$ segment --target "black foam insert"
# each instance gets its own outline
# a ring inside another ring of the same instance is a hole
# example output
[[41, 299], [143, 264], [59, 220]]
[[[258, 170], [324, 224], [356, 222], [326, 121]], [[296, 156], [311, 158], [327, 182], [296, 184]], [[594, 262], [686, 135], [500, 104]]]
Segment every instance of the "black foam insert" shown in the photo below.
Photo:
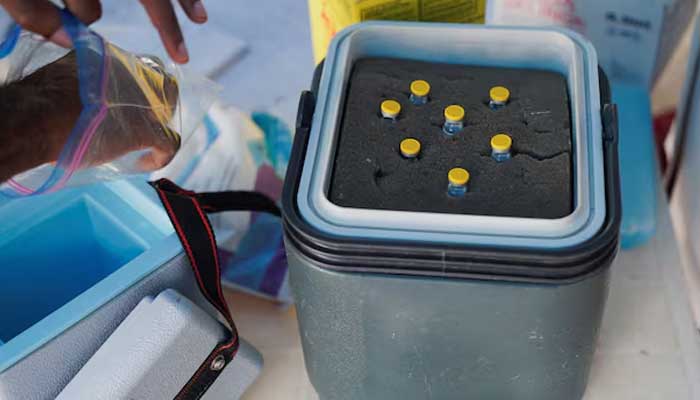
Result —
[[[329, 195], [332, 202], [343, 207], [552, 219], [565, 216], [573, 212], [571, 120], [566, 78], [559, 73], [541, 70], [485, 67], [430, 63], [386, 58], [369, 58], [356, 61], [347, 88]], [[464, 167], [470, 172], [469, 192], [463, 197], [456, 198], [447, 195], [447, 172], [454, 167]], [[464, 130], [451, 137], [443, 133], [444, 108], [452, 104], [460, 104], [466, 111]], [[506, 132], [513, 138], [512, 159], [499, 164], [491, 158], [490, 138], [498, 132]], [[424, 79], [431, 84], [430, 102], [424, 105], [413, 105], [409, 100], [409, 85], [415, 79]], [[507, 87], [512, 94], [507, 107], [496, 110], [489, 108], [489, 89], [497, 84]], [[400, 140], [410, 137], [418, 139], [422, 146], [420, 156], [414, 159], [404, 159], [399, 152]], [[397, 121], [382, 118], [379, 110], [381, 101], [395, 98], [403, 107]]]

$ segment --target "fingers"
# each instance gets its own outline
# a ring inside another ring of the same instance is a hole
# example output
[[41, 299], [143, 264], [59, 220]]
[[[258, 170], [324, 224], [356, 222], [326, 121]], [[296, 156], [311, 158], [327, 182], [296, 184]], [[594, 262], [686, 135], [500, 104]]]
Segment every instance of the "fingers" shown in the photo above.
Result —
[[47, 0], [0, 0], [0, 4], [20, 26], [29, 31], [42, 35], [57, 44], [64, 47], [70, 47], [71, 42], [65, 31], [61, 27], [61, 18], [57, 7]]
[[98, 20], [102, 14], [102, 10], [100, 0], [63, 0], [65, 5], [71, 12], [74, 15], [82, 22], [87, 25], [89, 25]]
[[145, 9], [152, 23], [157, 30], [168, 53], [173, 60], [179, 63], [187, 63], [189, 56], [184, 41], [183, 36], [172, 5], [171, 0], [140, 0]]
[[[51, 41], [63, 47], [71, 47], [71, 41], [65, 30], [61, 28], [61, 18], [57, 7], [47, 0], [0, 0], [0, 5], [2, 5], [17, 23], [25, 29], [39, 34], [47, 38]], [[99, 0], [64, 0], [66, 7], [81, 21], [86, 24], [91, 24], [101, 17], [101, 5]]]
[[[137, 168], [142, 171], [146, 172], [158, 170], [170, 163], [180, 149], [181, 143], [181, 138], [180, 134], [166, 126], [163, 126], [158, 124], [157, 128], [147, 130], [143, 132], [140, 138], [145, 146], [142, 148], [148, 148], [148, 151], [140, 157], [137, 162]], [[158, 131], [160, 135], [154, 133]]]
[[187, 15], [193, 22], [198, 23], [203, 23], [207, 21], [208, 17], [206, 10], [201, 0], [178, 0]]
[[[71, 40], [61, 26], [61, 20], [58, 8], [48, 0], [0, 0], [0, 6], [4, 7], [14, 20], [25, 29], [42, 35], [55, 43], [64, 47], [71, 47]], [[168, 53], [173, 60], [179, 63], [187, 63], [189, 56], [171, 0], [140, 0], [151, 20], [158, 31]], [[100, 0], [64, 0], [66, 7], [81, 21], [86, 24], [91, 24], [101, 17], [102, 11]], [[208, 17], [201, 0], [179, 0], [179, 2], [190, 19], [197, 23], [205, 23]]]
[[139, 158], [137, 168], [142, 171], [147, 172], [154, 171], [163, 168], [172, 161], [180, 147], [181, 143], [179, 140], [179, 134], [172, 132], [178, 139], [177, 143], [168, 140], [167, 143], [163, 143], [154, 146], [147, 152]]
[[139, 158], [137, 167], [139, 171], [144, 172], [150, 172], [158, 170], [166, 166], [171, 161], [174, 156], [174, 154], [161, 151], [157, 149], [153, 149]]

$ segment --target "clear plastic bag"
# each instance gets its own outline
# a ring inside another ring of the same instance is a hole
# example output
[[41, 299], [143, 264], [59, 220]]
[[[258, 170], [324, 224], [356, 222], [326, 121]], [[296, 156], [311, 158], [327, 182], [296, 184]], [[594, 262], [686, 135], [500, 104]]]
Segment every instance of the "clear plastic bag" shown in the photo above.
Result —
[[[153, 172], [168, 164], [183, 143], [195, 129], [216, 97], [219, 88], [206, 78], [188, 74], [181, 68], [172, 64], [167, 65], [156, 57], [132, 54], [115, 46], [83, 25], [67, 11], [62, 11], [62, 22], [73, 43], [73, 49], [63, 49], [34, 34], [15, 28], [0, 48], [0, 56], [4, 68], [0, 69], [0, 83], [7, 85], [26, 79], [47, 79], [77, 76], [76, 93], [66, 93], [66, 102], [73, 97], [79, 98], [79, 108], [71, 129], [67, 129], [62, 148], [55, 158], [13, 177], [0, 185], [0, 197], [16, 197], [53, 192], [64, 187], [120, 178], [128, 175]], [[38, 121], [46, 116], [37, 115]]]

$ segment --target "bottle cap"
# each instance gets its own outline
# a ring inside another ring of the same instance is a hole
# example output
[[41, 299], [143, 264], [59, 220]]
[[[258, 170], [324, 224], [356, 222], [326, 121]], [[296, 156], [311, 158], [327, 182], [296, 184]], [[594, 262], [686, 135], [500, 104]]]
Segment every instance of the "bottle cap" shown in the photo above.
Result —
[[448, 176], [448, 180], [451, 184], [455, 185], [462, 186], [467, 184], [470, 178], [470, 174], [466, 169], [460, 168], [454, 168], [449, 171]]
[[504, 133], [500, 133], [495, 135], [491, 139], [491, 146], [493, 151], [501, 153], [508, 152], [510, 151], [512, 144], [512, 140], [510, 136]]
[[490, 97], [493, 102], [501, 104], [508, 102], [510, 95], [510, 91], [506, 87], [500, 86], [495, 86], [490, 89]]
[[395, 100], [386, 100], [381, 103], [381, 112], [384, 118], [396, 118], [399, 114], [401, 110], [401, 104]]
[[400, 146], [400, 150], [402, 155], [407, 158], [412, 158], [416, 157], [420, 153], [421, 145], [418, 140], [412, 138], [408, 138], [401, 141]]
[[431, 87], [427, 81], [423, 80], [416, 80], [411, 83], [410, 88], [411, 93], [415, 96], [423, 97], [429, 95]]
[[460, 122], [464, 119], [465, 113], [464, 108], [458, 105], [451, 105], [444, 109], [444, 115], [447, 121], [454, 122]]

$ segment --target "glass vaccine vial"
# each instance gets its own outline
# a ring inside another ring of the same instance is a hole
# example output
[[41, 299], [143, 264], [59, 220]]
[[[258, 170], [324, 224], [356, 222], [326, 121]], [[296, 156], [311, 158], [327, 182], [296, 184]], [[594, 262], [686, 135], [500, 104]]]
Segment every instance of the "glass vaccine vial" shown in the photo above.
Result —
[[500, 133], [493, 136], [490, 141], [492, 152], [492, 158], [498, 162], [503, 162], [509, 160], [511, 156], [512, 138], [505, 133]]
[[470, 178], [470, 174], [466, 169], [460, 168], [454, 168], [449, 171], [448, 176], [448, 185], [447, 192], [449, 196], [456, 197], [462, 197], [467, 193], [468, 189], [468, 185]]
[[443, 128], [443, 132], [451, 136], [455, 134], [462, 130], [464, 126], [463, 122], [465, 114], [464, 108], [458, 105], [451, 105], [446, 107], [444, 111], [445, 122]]
[[411, 95], [410, 96], [410, 100], [413, 104], [417, 105], [421, 105], [425, 104], [430, 100], [428, 98], [431, 88], [430, 84], [424, 80], [416, 80], [411, 83], [410, 88]]
[[421, 143], [417, 140], [413, 138], [408, 138], [401, 141], [400, 146], [400, 151], [403, 157], [409, 159], [416, 158], [420, 153], [421, 147]]
[[489, 94], [490, 98], [490, 102], [489, 104], [492, 109], [498, 109], [506, 106], [510, 98], [510, 91], [506, 87], [500, 86], [496, 86], [491, 88]]
[[401, 105], [398, 101], [394, 100], [386, 100], [381, 103], [380, 111], [383, 118], [387, 119], [396, 120], [401, 112]]

